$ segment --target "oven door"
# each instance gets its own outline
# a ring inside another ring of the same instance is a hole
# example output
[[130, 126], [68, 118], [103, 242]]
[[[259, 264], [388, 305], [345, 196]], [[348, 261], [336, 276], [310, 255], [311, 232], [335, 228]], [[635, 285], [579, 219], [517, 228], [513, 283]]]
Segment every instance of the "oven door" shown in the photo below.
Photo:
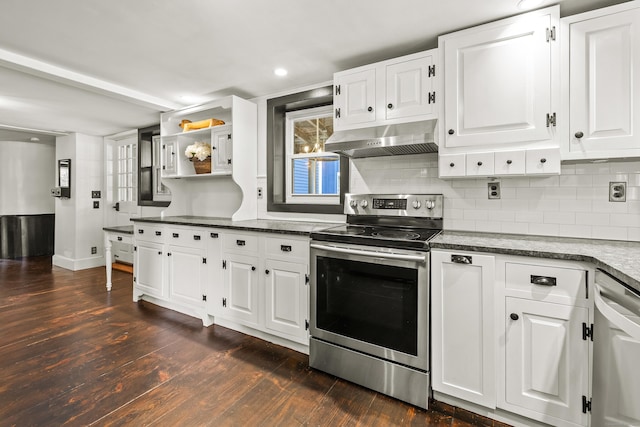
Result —
[[314, 241], [311, 245], [311, 309], [310, 332], [312, 337], [381, 358], [428, 371], [429, 361], [428, 355], [429, 307], [428, 268], [430, 252], [381, 248]]

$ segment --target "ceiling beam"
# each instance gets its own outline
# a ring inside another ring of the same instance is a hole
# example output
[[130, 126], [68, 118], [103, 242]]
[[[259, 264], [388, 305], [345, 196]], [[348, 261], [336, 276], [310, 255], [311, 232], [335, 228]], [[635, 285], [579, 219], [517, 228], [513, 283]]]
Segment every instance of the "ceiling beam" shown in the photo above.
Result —
[[175, 110], [184, 107], [183, 105], [140, 92], [115, 84], [53, 65], [25, 56], [14, 53], [0, 48], [0, 66], [24, 72], [39, 77], [115, 98], [161, 111]]

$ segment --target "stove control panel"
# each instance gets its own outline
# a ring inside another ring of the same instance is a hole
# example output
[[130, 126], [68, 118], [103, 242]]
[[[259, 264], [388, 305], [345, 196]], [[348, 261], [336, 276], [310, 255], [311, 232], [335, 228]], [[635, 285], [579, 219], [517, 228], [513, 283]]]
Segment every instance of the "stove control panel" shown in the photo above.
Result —
[[384, 194], [353, 194], [349, 193], [345, 195], [344, 213], [348, 215], [393, 216], [437, 218], [443, 218], [443, 196], [440, 194], [406, 194], [402, 195]]

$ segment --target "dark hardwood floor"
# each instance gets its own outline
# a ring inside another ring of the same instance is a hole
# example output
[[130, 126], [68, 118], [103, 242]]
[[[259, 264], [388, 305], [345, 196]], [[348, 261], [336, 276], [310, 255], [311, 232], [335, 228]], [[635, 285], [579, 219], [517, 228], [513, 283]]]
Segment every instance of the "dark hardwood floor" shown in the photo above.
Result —
[[131, 274], [113, 271], [113, 291], [106, 293], [104, 268], [97, 268], [74, 272], [52, 266], [50, 257], [19, 260], [0, 260], [0, 426], [112, 425], [199, 426], [335, 426], [339, 425], [386, 426], [401, 425], [448, 426], [493, 425], [490, 420], [481, 420], [444, 406], [445, 412], [426, 411], [309, 368], [306, 355], [219, 326], [203, 327], [201, 321], [145, 302], [132, 303]]

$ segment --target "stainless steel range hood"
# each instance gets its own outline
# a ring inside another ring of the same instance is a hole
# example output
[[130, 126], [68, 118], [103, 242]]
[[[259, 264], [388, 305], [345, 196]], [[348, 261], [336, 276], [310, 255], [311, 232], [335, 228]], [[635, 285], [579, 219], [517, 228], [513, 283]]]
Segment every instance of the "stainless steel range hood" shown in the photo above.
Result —
[[355, 158], [385, 156], [425, 153], [436, 153], [438, 148], [436, 139], [437, 131], [437, 119], [433, 120], [355, 129], [353, 130], [337, 131], [325, 142], [325, 151], [334, 152], [348, 157]]

